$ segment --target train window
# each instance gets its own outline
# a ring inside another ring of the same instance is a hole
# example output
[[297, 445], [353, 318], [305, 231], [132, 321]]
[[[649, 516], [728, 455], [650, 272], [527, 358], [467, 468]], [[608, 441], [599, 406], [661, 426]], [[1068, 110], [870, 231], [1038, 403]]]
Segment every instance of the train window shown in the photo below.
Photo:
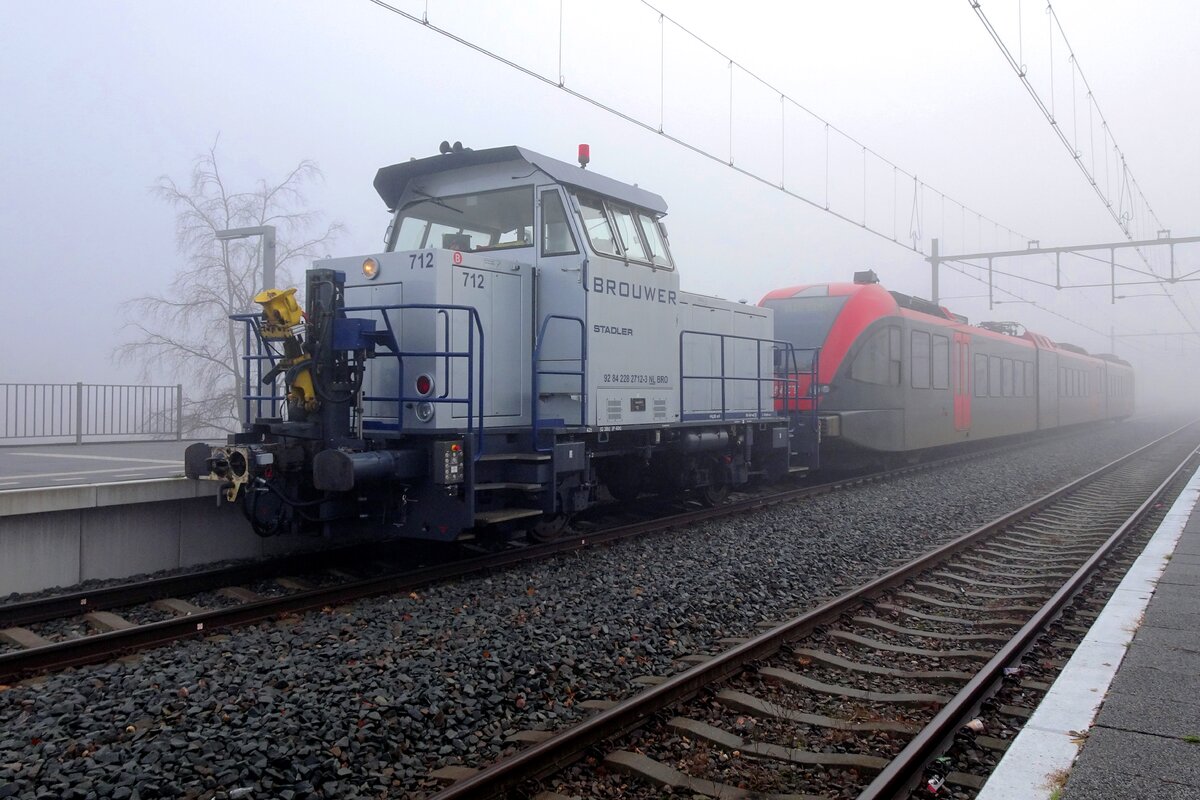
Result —
[[541, 228], [541, 255], [546, 256], [570, 255], [579, 253], [572, 233], [561, 197], [558, 191], [553, 189], [541, 192], [542, 223]]
[[657, 266], [669, 269], [673, 266], [663, 229], [656, 220], [644, 212], [638, 211], [637, 215], [652, 262]]
[[780, 340], [791, 343], [795, 347], [800, 370], [810, 368], [814, 348], [822, 347], [838, 315], [850, 296], [825, 296], [826, 292], [820, 295], [803, 293], [794, 297], [766, 300], [763, 305], [773, 310], [775, 317], [775, 336]]
[[910, 371], [912, 387], [926, 389], [930, 387], [930, 336], [929, 332], [913, 330], [911, 334], [911, 350]]
[[900, 369], [899, 327], [891, 326], [877, 330], [865, 341], [851, 365], [850, 378], [863, 382], [884, 385], [899, 385]]
[[577, 198], [581, 216], [584, 224], [584, 228], [593, 249], [597, 254], [614, 255], [620, 254], [615, 240], [615, 236], [606, 214], [602, 200], [596, 197], [580, 194]]
[[1023, 363], [1020, 361], [1013, 361], [1013, 396], [1020, 397], [1025, 397], [1024, 376]]
[[994, 356], [989, 356], [989, 361], [988, 365], [989, 369], [989, 396], [996, 397], [1001, 396], [1002, 384], [1002, 369], [1000, 357]]
[[627, 258], [639, 261], [647, 261], [647, 255], [631, 211], [627, 208], [610, 203], [609, 206], [614, 224], [617, 230], [625, 254]]
[[1029, 362], [1025, 362], [1024, 366], [1025, 378], [1025, 386], [1026, 396], [1031, 397], [1035, 395], [1036, 387], [1035, 367], [1033, 363]]
[[1002, 396], [1007, 397], [1013, 396], [1013, 386], [1014, 382], [1013, 375], [1013, 363], [1012, 359], [1006, 358], [1001, 359], [1002, 367]]
[[419, 198], [405, 205], [398, 213], [399, 224], [395, 226], [390, 251], [436, 247], [472, 251], [533, 246], [533, 190], [530, 185], [454, 196], [432, 197], [415, 190]]
[[975, 396], [980, 397], [984, 397], [988, 395], [988, 356], [978, 353], [975, 357], [974, 383], [975, 389]]
[[429, 227], [429, 222], [415, 217], [405, 217], [398, 228], [394, 241], [394, 251], [406, 251], [422, 249], [424, 245], [426, 231]]
[[889, 364], [889, 385], [900, 385], [901, 377], [901, 332], [899, 327], [892, 326], [888, 328], [890, 353]]
[[948, 336], [933, 335], [932, 364], [932, 388], [937, 389], [949, 389], [950, 362], [950, 349]]

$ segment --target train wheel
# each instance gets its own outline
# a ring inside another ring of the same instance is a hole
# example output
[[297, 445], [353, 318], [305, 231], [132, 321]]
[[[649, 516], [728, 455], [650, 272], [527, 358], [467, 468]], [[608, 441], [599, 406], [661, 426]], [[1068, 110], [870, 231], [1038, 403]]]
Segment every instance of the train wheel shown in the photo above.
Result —
[[697, 490], [698, 498], [702, 504], [709, 507], [713, 507], [724, 503], [728, 498], [730, 491], [730, 485], [723, 481], [722, 483], [705, 486]]
[[646, 478], [645, 464], [641, 460], [621, 458], [606, 459], [600, 476], [605, 487], [614, 500], [624, 503], [631, 502], [637, 499], [643, 489]]
[[551, 516], [541, 518], [526, 530], [526, 535], [531, 541], [542, 543], [555, 541], [562, 537], [566, 530], [569, 517], [565, 514], [556, 514]]

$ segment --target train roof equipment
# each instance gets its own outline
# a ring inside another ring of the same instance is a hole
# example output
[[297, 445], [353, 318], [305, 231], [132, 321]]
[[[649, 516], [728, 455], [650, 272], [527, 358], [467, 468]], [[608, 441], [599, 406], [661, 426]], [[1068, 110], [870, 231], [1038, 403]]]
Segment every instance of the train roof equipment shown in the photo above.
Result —
[[517, 146], [505, 146], [480, 150], [465, 148], [396, 164], [379, 169], [373, 184], [390, 211], [395, 211], [405, 192], [414, 179], [435, 174], [442, 174], [455, 170], [508, 162], [523, 162], [547, 175], [553, 181], [647, 209], [661, 216], [667, 212], [667, 203], [660, 195], [533, 151]]

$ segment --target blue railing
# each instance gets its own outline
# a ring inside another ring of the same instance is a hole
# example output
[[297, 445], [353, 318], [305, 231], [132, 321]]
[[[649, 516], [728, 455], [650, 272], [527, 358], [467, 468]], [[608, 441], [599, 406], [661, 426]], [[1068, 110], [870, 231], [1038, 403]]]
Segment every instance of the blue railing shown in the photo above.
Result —
[[[441, 404], [465, 404], [467, 408], [467, 433], [477, 436], [473, 456], [476, 460], [483, 452], [484, 404], [484, 333], [478, 311], [473, 306], [446, 304], [418, 304], [353, 306], [342, 309], [343, 314], [354, 312], [380, 312], [386, 328], [386, 339], [376, 332], [376, 341], [392, 351], [383, 355], [397, 358], [397, 396], [363, 396], [363, 402], [396, 402], [397, 414], [395, 423], [364, 422], [364, 429], [403, 431], [403, 407], [406, 402]], [[388, 311], [425, 310], [446, 313], [446, 347], [449, 348], [449, 314], [456, 311], [465, 312], [469, 315], [467, 351], [449, 350], [405, 351], [400, 349], [398, 338]], [[437, 397], [404, 394], [405, 357], [444, 358], [446, 378], [446, 388], [441, 396]], [[465, 358], [467, 362], [467, 396], [448, 396], [451, 359]], [[476, 363], [478, 363], [478, 392], [475, 385]], [[477, 333], [479, 356], [476, 360], [475, 341]]]
[[[471, 306], [440, 304], [397, 304], [345, 307], [338, 312], [343, 317], [352, 312], [379, 312], [385, 329], [368, 335], [388, 352], [375, 354], [398, 359], [396, 395], [363, 395], [362, 402], [396, 403], [395, 422], [363, 421], [364, 430], [402, 431], [404, 403], [461, 404], [467, 407], [467, 433], [477, 436], [473, 457], [478, 458], [483, 452], [484, 386], [484, 334], [477, 310]], [[229, 317], [246, 325], [245, 348], [242, 358], [244, 366], [244, 424], [248, 426], [257, 418], [280, 418], [285, 398], [279, 389], [278, 377], [269, 383], [270, 394], [255, 388], [263, 385], [263, 379], [277, 364], [281, 357], [262, 336], [261, 315], [248, 313]], [[467, 350], [404, 351], [401, 347], [389, 311], [428, 310], [442, 313], [445, 318], [445, 336], [448, 349], [450, 336], [450, 314], [456, 311], [468, 313], [469, 318]], [[444, 358], [445, 388], [439, 397], [405, 394], [405, 359], [419, 357]], [[455, 358], [465, 358], [467, 362], [467, 391], [465, 396], [449, 396], [450, 365]], [[478, 364], [478, 389], [476, 385], [476, 364]], [[478, 339], [478, 359], [476, 353], [476, 335]]]
[[[817, 397], [816, 367], [819, 349], [799, 350], [786, 341], [712, 332], [685, 330], [680, 332], [680, 412], [682, 420], [721, 420], [775, 417], [787, 416], [792, 402], [808, 398], [812, 403], [812, 412], [815, 413]], [[690, 375], [685, 372], [686, 340], [688, 336], [716, 338], [720, 351], [719, 370], [716, 374], [702, 375]], [[707, 411], [687, 414], [685, 388], [688, 380], [695, 381], [720, 382], [720, 403], [718, 411]], [[727, 344], [730, 340], [753, 343], [755, 347], [755, 371], [753, 376], [727, 375]], [[729, 410], [727, 397], [729, 382], [753, 382], [755, 389], [755, 410]], [[764, 344], [770, 346], [773, 354], [783, 353], [785, 365], [781, 371], [773, 360], [771, 374], [763, 375], [762, 357]], [[803, 373], [798, 369], [797, 352], [812, 352], [811, 369]], [[771, 408], [764, 414], [762, 386], [764, 382], [772, 384]], [[809, 377], [807, 392], [802, 391], [803, 377]], [[782, 400], [782, 409], [775, 409], [776, 402]]]
[[256, 420], [262, 418], [277, 418], [282, 416], [282, 404], [285, 399], [279, 390], [278, 379], [271, 380], [268, 385], [270, 394], [263, 394], [264, 378], [276, 365], [282, 355], [274, 351], [262, 337], [261, 324], [261, 314], [246, 313], [230, 316], [230, 320], [242, 322], [245, 326], [242, 360], [243, 364], [243, 427], [247, 428]]
[[[542, 422], [538, 412], [538, 405], [540, 401], [540, 377], [554, 375], [574, 377], [579, 378], [580, 400], [580, 417], [578, 426], [586, 425], [586, 364], [587, 358], [586, 339], [586, 324], [580, 317], [552, 314], [544, 318], [540, 327], [533, 352], [532, 392], [531, 397], [531, 425], [532, 445], [537, 452], [550, 452], [539, 446], [538, 437]], [[579, 358], [560, 359], [579, 362], [579, 370], [545, 370], [540, 368], [542, 357], [542, 347], [545, 341], [548, 328], [552, 321], [573, 322], [579, 324], [580, 338]]]

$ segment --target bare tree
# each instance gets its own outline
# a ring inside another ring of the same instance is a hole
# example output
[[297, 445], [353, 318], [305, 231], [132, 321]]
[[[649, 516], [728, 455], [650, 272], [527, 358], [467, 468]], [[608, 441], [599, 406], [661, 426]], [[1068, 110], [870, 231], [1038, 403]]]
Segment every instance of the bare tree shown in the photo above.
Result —
[[274, 224], [277, 230], [277, 284], [289, 286], [289, 265], [307, 262], [322, 252], [342, 230], [340, 223], [322, 224], [319, 213], [307, 207], [304, 189], [322, 177], [317, 165], [304, 159], [276, 184], [260, 179], [253, 188], [236, 192], [222, 174], [215, 144], [195, 160], [188, 185], [181, 185], [168, 175], [160, 177], [151, 191], [176, 209], [177, 248], [185, 260], [164, 295], [145, 295], [126, 301], [122, 306], [135, 339], [116, 348], [117, 360], [141, 362], [143, 374], [161, 380], [165, 369], [185, 386], [184, 431], [194, 435], [216, 430], [234, 431], [242, 424], [243, 356], [243, 326], [228, 317], [256, 310], [252, 297], [262, 289], [261, 249], [257, 238], [219, 242], [214, 236], [218, 230]]

